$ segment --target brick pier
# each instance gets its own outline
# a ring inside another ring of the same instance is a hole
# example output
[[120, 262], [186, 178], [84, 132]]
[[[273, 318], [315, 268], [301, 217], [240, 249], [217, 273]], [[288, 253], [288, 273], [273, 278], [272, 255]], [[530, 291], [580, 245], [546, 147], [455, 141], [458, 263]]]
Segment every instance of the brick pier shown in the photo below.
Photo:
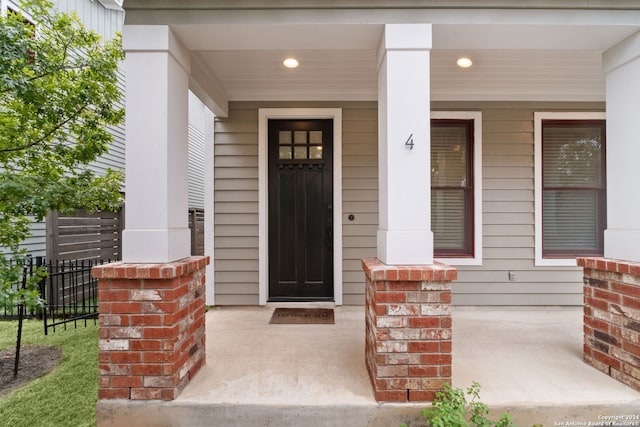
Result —
[[452, 346], [451, 291], [451, 282], [457, 278], [457, 271], [452, 267], [442, 264], [419, 266], [388, 266], [375, 259], [363, 259], [362, 264], [366, 277], [366, 363], [376, 400], [388, 402], [432, 401], [437, 391], [441, 390], [445, 383], [451, 384]]
[[209, 261], [209, 257], [191, 257], [167, 264], [131, 264], [115, 263], [94, 267], [92, 273], [99, 281], [99, 323], [100, 327], [99, 356], [100, 381], [99, 386], [99, 399], [174, 400], [205, 362], [205, 268]]
[[603, 258], [578, 258], [578, 265], [584, 267], [584, 360], [594, 367], [640, 392], [640, 263], [629, 262]]

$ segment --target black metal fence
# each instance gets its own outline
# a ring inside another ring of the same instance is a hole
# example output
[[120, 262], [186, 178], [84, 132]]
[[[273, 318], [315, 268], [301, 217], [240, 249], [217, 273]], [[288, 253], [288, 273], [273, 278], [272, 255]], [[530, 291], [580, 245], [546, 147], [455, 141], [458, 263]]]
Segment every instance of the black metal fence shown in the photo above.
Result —
[[[66, 329], [67, 325], [71, 323], [76, 327], [79, 321], [85, 324], [92, 319], [95, 324], [98, 316], [98, 281], [91, 277], [91, 269], [94, 265], [98, 265], [111, 261], [95, 260], [48, 261], [41, 257], [30, 258], [30, 260], [23, 270], [28, 275], [33, 275], [40, 268], [44, 268], [47, 273], [46, 277], [39, 282], [40, 295], [44, 302], [44, 306], [40, 309], [28, 313], [29, 316], [42, 318], [46, 335], [51, 328], [55, 333], [56, 326], [62, 326]], [[18, 310], [5, 310], [4, 318], [16, 318]]]

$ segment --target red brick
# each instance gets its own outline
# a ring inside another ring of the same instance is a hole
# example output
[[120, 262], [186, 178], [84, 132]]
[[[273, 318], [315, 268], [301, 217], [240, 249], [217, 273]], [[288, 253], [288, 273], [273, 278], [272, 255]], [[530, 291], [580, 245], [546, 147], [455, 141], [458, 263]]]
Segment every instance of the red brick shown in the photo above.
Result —
[[419, 377], [423, 378], [428, 377], [437, 377], [439, 373], [439, 370], [437, 366], [413, 365], [415, 366], [409, 366], [409, 377]]
[[410, 341], [408, 344], [408, 351], [411, 353], [435, 353], [439, 352], [440, 346], [437, 341]]
[[606, 322], [602, 320], [593, 318], [594, 317], [589, 316], [585, 316], [584, 319], [584, 323], [596, 329], [600, 330], [604, 332], [607, 332], [609, 328], [609, 324]]
[[129, 388], [111, 388], [107, 389], [99, 389], [98, 394], [98, 399], [129, 399]]
[[385, 402], [406, 402], [408, 399], [406, 391], [385, 390], [381, 391], [376, 390], [374, 394], [376, 401]]
[[452, 299], [452, 293], [449, 291], [445, 292], [441, 292], [440, 295], [440, 302], [445, 303], [451, 303]]
[[163, 388], [136, 388], [131, 390], [131, 400], [162, 400], [162, 396]]
[[451, 354], [424, 354], [421, 358], [421, 363], [427, 365], [444, 365], [451, 364], [452, 359]]
[[416, 328], [436, 328], [440, 327], [441, 321], [440, 323], [440, 318], [436, 317], [413, 317], [409, 319], [409, 327]]
[[188, 284], [183, 284], [174, 289], [169, 289], [161, 291], [162, 299], [166, 301], [169, 301], [177, 299], [181, 297], [189, 292], [189, 288]]
[[375, 295], [375, 303], [393, 303], [406, 302], [407, 298], [406, 292], [377, 292]]
[[[131, 368], [132, 374], [133, 375], [147, 376], [148, 375], [157, 376], [162, 375], [162, 364], [155, 364], [145, 363], [143, 364], [133, 364]], [[135, 386], [138, 387], [140, 386]]]
[[585, 297], [585, 304], [592, 307], [605, 311], [608, 311], [609, 305], [608, 307], [608, 302], [603, 300], [597, 299], [595, 298]]
[[142, 361], [141, 352], [121, 351], [111, 351], [111, 363], [138, 363]]
[[440, 373], [440, 377], [449, 378], [451, 378], [452, 374], [452, 367], [447, 365], [443, 366], [441, 366], [439, 367]]
[[176, 325], [171, 327], [167, 326], [168, 327], [148, 327], [144, 329], [143, 333], [143, 337], [147, 339], [152, 338], [150, 339], [157, 338], [173, 338], [177, 336], [179, 329], [178, 325]]
[[624, 296], [623, 299], [622, 303], [624, 307], [627, 307], [640, 310], [640, 298], [636, 298], [627, 296]]
[[[135, 280], [127, 279], [113, 279], [108, 281], [107, 288], [114, 289], [137, 289], [141, 288], [142, 284], [140, 280], [134, 279]], [[99, 288], [103, 288], [102, 281], [99, 284]]]
[[451, 353], [452, 351], [452, 342], [450, 341], [441, 341], [440, 344], [440, 351], [443, 353]]
[[622, 346], [623, 350], [640, 359], [640, 345], [637, 345], [627, 341], [623, 341], [623, 345]]
[[130, 298], [129, 289], [99, 289], [99, 293], [98, 298], [99, 301], [128, 301]]
[[415, 390], [409, 390], [409, 401], [416, 402], [430, 402], [434, 400], [436, 392], [435, 391]]
[[593, 350], [593, 357], [597, 360], [607, 365], [619, 370], [620, 368], [620, 361], [617, 360], [597, 350]]
[[635, 286], [622, 283], [613, 282], [612, 285], [613, 290], [614, 290], [628, 296], [639, 297], [640, 297], [640, 286]]
[[449, 316], [445, 317], [442, 317], [440, 321], [440, 326], [443, 328], [451, 328], [452, 326], [452, 318]]
[[403, 280], [399, 281], [387, 282], [387, 288], [391, 291], [419, 291], [421, 286], [420, 282]]
[[131, 326], [161, 326], [163, 319], [161, 314], [138, 314], [134, 315], [129, 315], [130, 321]]
[[160, 351], [161, 352], [151, 351], [147, 351], [143, 353], [143, 358], [145, 363], [160, 363], [167, 362], [168, 358], [168, 352]]
[[593, 291], [593, 297], [615, 303], [620, 303], [621, 299], [619, 294], [605, 290], [596, 288], [594, 288]]
[[124, 387], [141, 387], [143, 382], [141, 376], [113, 376], [111, 379], [111, 386], [115, 388]]
[[142, 313], [142, 304], [139, 302], [111, 302], [111, 314], [124, 313]]
[[140, 339], [131, 339], [129, 342], [130, 350], [135, 351], [147, 351], [162, 350], [162, 340]]

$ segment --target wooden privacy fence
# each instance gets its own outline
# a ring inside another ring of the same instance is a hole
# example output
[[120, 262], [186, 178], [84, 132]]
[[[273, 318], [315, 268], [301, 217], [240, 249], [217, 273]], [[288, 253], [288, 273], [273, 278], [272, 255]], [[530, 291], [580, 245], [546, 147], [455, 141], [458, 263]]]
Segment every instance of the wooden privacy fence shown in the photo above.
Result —
[[73, 260], [90, 259], [94, 260], [121, 259], [122, 230], [124, 226], [124, 209], [120, 208], [119, 212], [101, 212], [89, 213], [84, 210], [79, 210], [73, 215], [65, 215], [54, 211], [49, 213], [46, 222], [46, 259], [51, 260]]
[[[122, 249], [122, 231], [124, 227], [124, 207], [118, 213], [104, 212], [88, 213], [83, 210], [76, 211], [75, 215], [64, 215], [57, 212], [50, 212], [46, 221], [46, 259], [51, 260], [116, 260], [121, 259]], [[204, 209], [197, 209], [193, 208], [188, 211], [189, 225], [191, 233], [191, 255], [204, 255]]]

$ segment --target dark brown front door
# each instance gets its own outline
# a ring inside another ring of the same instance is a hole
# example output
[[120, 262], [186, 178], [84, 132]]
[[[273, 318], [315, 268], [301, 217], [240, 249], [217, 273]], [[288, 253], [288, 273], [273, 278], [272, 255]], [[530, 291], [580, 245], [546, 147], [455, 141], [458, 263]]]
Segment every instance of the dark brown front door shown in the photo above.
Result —
[[333, 175], [332, 171], [333, 145], [333, 120], [270, 120], [268, 125], [269, 161], [269, 301], [333, 300]]

